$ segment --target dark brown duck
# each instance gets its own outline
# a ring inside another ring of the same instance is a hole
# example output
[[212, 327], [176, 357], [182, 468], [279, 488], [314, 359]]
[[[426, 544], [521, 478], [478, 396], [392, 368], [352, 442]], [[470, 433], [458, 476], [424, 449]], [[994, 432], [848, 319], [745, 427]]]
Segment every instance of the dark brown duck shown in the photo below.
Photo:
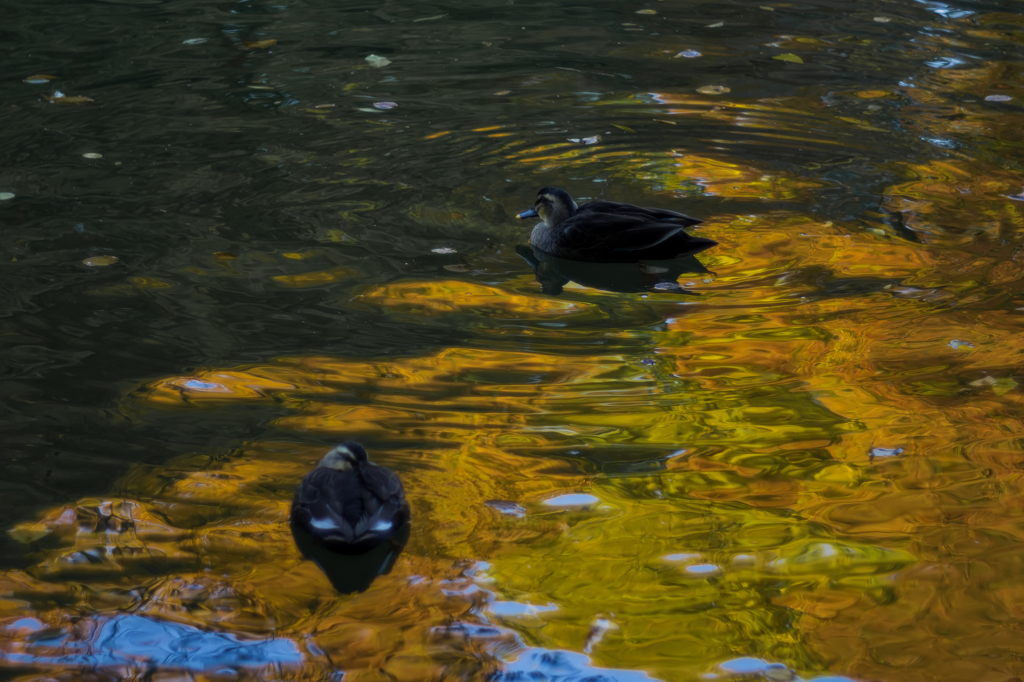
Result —
[[368, 551], [390, 539], [409, 522], [410, 511], [399, 476], [387, 468], [369, 462], [366, 450], [357, 442], [347, 441], [336, 447], [324, 456], [318, 467], [303, 478], [293, 500], [290, 518], [291, 524], [307, 534], [321, 546], [340, 554], [358, 554]]
[[533, 208], [518, 214], [519, 219], [538, 217], [543, 221], [537, 224], [531, 233], [530, 242], [537, 249], [558, 257], [576, 260], [614, 262], [631, 262], [643, 260], [667, 260], [696, 253], [717, 244], [714, 240], [688, 235], [682, 228], [699, 224], [703, 221], [674, 211], [641, 207], [626, 203], [606, 201], [591, 201], [580, 206], [562, 189], [547, 187], [539, 191]]

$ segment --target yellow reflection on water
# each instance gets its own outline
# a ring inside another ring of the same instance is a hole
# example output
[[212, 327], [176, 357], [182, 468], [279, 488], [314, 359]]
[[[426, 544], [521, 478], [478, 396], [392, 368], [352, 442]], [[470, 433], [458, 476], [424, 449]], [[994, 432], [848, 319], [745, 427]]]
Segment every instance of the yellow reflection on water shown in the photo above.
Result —
[[[134, 613], [192, 626], [294, 641], [305, 657], [298, 677], [344, 668], [350, 680], [486, 679], [529, 647], [587, 653], [598, 666], [646, 671], [661, 680], [700, 679], [722, 661], [747, 655], [785, 664], [806, 678], [827, 671], [860, 679], [1010, 679], [1024, 674], [1018, 653], [1024, 595], [1020, 585], [1023, 493], [1020, 302], [1024, 286], [1015, 239], [1021, 227], [1018, 172], [954, 157], [899, 163], [879, 208], [902, 215], [903, 233], [881, 209], [876, 223], [842, 223], [785, 210], [710, 216], [699, 230], [720, 244], [699, 256], [709, 273], [687, 282], [701, 297], [619, 295], [576, 286], [560, 298], [543, 296], [532, 276], [398, 281], [361, 288], [347, 304], [389, 319], [401, 333], [416, 334], [419, 324], [452, 325], [469, 338], [410, 357], [286, 356], [243, 366], [214, 366], [146, 381], [124, 399], [124, 412], [134, 418], [231, 419], [233, 407], [270, 433], [227, 453], [198, 451], [158, 466], [137, 466], [105, 497], [70, 500], [9, 531], [10, 538], [31, 550], [26, 568], [0, 574], [0, 614], [9, 628], [31, 615], [45, 632], [68, 631], [83, 614]], [[412, 536], [396, 567], [363, 594], [338, 596], [314, 563], [301, 559], [286, 525], [291, 494], [331, 443], [349, 437], [365, 442], [374, 460], [400, 473], [413, 509]], [[821, 180], [759, 169], [735, 160], [671, 152], [598, 151], [562, 142], [501, 150], [517, 163], [543, 169], [610, 163], [612, 178], [656, 178], [662, 191], [788, 202], [828, 186]], [[755, 130], [770, 127], [766, 114], [801, 115], [800, 109], [762, 104], [711, 108], [703, 98], [664, 96], [674, 116], [703, 115]], [[335, 268], [267, 278], [286, 287], [325, 285], [350, 277], [349, 269]], [[412, 218], [449, 225], [470, 218], [422, 205], [409, 211]], [[890, 90], [839, 92], [847, 100], [892, 101]], [[977, 115], [956, 122], [961, 133], [993, 125]], [[158, 289], [157, 280], [137, 278], [137, 289]], [[779, 130], [801, 130], [796, 117]]]

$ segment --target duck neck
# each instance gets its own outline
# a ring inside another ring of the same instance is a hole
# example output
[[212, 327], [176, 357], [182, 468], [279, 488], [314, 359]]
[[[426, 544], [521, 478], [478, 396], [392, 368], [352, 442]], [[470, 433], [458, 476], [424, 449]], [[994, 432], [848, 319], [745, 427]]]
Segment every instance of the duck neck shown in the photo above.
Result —
[[575, 203], [567, 204], [559, 202], [550, 206], [548, 210], [543, 216], [544, 224], [548, 229], [553, 229], [569, 218], [575, 213], [576, 207]]

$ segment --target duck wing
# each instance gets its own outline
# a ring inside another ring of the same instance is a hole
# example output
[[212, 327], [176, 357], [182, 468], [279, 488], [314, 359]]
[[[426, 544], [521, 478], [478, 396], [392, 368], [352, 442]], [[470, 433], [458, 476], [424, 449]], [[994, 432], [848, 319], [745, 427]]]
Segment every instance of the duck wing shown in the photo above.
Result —
[[378, 536], [382, 539], [395, 531], [409, 519], [409, 508], [401, 481], [395, 473], [384, 467], [368, 463], [358, 467], [358, 472], [362, 481], [361, 492], [363, 511], [362, 516], [354, 528], [357, 538], [368, 539]]
[[291, 515], [292, 522], [297, 524], [313, 536], [327, 542], [350, 543], [354, 540], [354, 529], [350, 520], [360, 518], [362, 509], [358, 476], [352, 471], [339, 471], [322, 467], [316, 469], [303, 478], [293, 500]]
[[685, 227], [699, 224], [704, 221], [677, 212], [668, 210], [642, 207], [626, 203], [606, 201], [594, 201], [581, 205], [577, 211], [577, 215], [582, 212], [593, 214], [626, 215], [638, 217], [653, 222], [664, 222], [677, 224]]
[[610, 253], [618, 251], [633, 252], [655, 247], [682, 233], [682, 226], [677, 223], [659, 222], [653, 221], [646, 217], [624, 213], [616, 214], [578, 212], [561, 224], [560, 246], [567, 250]]

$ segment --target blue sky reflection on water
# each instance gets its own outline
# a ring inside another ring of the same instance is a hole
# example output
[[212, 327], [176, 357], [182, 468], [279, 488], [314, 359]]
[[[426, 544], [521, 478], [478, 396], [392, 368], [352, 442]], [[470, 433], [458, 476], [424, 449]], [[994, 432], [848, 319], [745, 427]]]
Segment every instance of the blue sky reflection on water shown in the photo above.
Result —
[[[61, 673], [72, 682], [100, 669], [174, 675], [236, 671], [237, 676], [420, 680], [723, 680], [765, 678], [915, 682], [1021, 679], [1024, 428], [1024, 238], [1022, 130], [1024, 18], [1003, 0], [748, 2], [472, 0], [456, 8], [431, 1], [6, 0], [0, 7], [0, 266], [0, 667], [12, 675]], [[392, 568], [364, 593], [339, 596], [317, 566], [299, 556], [287, 527], [294, 487], [335, 442], [353, 438], [401, 476], [414, 509], [410, 541]], [[532, 226], [515, 218], [543, 187], [691, 213], [720, 245], [696, 256], [678, 283], [699, 296], [671, 296], [639, 271], [603, 290], [583, 272], [519, 253]]]
[[9, 625], [7, 631], [14, 630], [25, 635], [23, 639], [5, 642], [0, 647], [0, 659], [9, 664], [68, 667], [129, 668], [164, 668], [200, 671], [297, 665], [303, 663], [303, 656], [292, 640], [281, 638], [241, 638], [233, 634], [204, 630], [192, 626], [135, 615], [118, 615], [107, 618], [84, 619], [73, 625], [74, 632], [47, 629], [36, 619], [22, 619]]

